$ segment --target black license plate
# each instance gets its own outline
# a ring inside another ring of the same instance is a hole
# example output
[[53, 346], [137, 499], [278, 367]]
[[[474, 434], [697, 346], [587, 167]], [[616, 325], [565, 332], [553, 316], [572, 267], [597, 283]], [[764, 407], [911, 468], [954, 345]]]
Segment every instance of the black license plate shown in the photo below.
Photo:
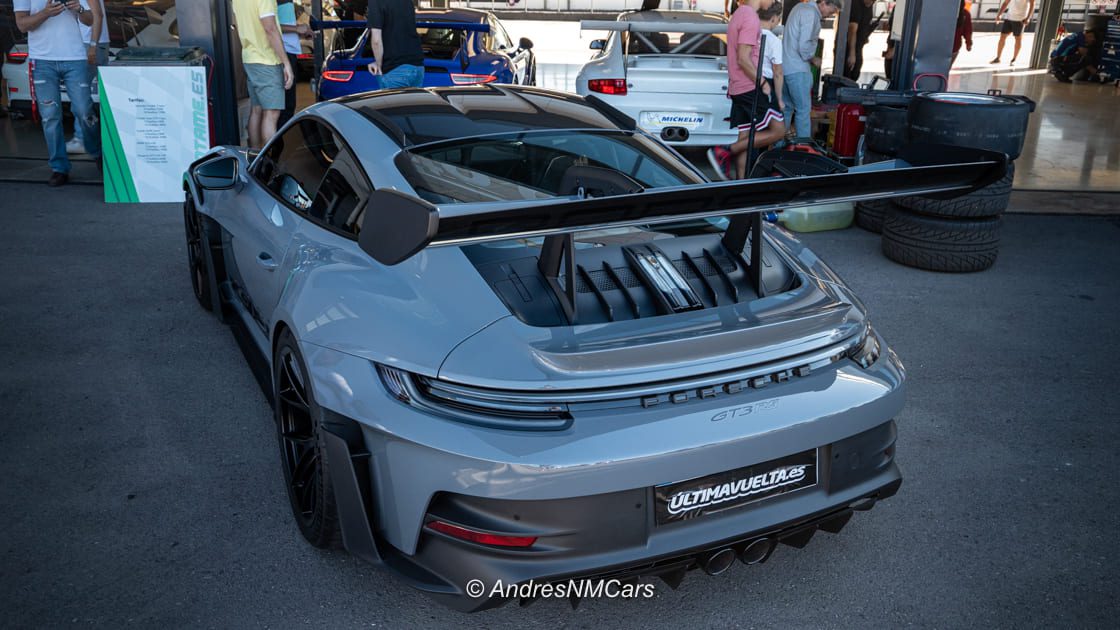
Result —
[[654, 488], [657, 524], [664, 524], [684, 520], [762, 500], [767, 498], [813, 486], [817, 483], [817, 450], [813, 449], [792, 455], [737, 469], [690, 480], [661, 485]]

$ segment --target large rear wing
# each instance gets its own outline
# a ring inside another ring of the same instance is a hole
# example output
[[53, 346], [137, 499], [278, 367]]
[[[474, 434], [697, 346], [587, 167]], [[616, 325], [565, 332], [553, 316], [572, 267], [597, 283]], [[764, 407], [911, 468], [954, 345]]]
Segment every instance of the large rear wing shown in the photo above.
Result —
[[717, 22], [706, 23], [667, 21], [626, 21], [604, 20], [581, 20], [580, 25], [581, 30], [601, 30], [619, 32], [637, 31], [642, 32], [656, 32], [710, 34], [727, 34], [727, 23]]
[[[435, 21], [416, 21], [417, 28], [438, 28], [487, 33], [491, 31], [488, 23], [443, 22]], [[315, 30], [348, 29], [364, 29], [368, 28], [367, 22], [358, 20], [338, 20], [332, 21], [310, 20], [310, 29]]]
[[[645, 48], [643, 54], [688, 54], [694, 52], [696, 48], [709, 39], [700, 35], [725, 36], [719, 39], [725, 41], [727, 24], [722, 22], [709, 22], [705, 23], [668, 21], [634, 21], [582, 20], [580, 24], [582, 30], [604, 30], [623, 33], [630, 33]], [[656, 33], [682, 33], [692, 37], [681, 37], [681, 41], [672, 49], [668, 49], [668, 39], [662, 45], [650, 39]], [[628, 50], [623, 50], [624, 55], [633, 54]]]
[[[955, 197], [992, 183], [1005, 175], [1007, 155], [978, 149], [938, 145], [910, 145], [894, 160], [853, 167], [840, 173], [794, 177], [768, 177], [734, 181], [660, 188], [611, 196], [435, 205], [403, 192], [381, 188], [370, 195], [359, 237], [361, 248], [382, 264], [391, 265], [404, 261], [425, 248], [554, 235], [605, 228], [657, 224], [692, 219], [753, 214], [753, 238], [759, 238], [761, 212], [837, 202], [849, 202], [905, 195], [939, 195]], [[725, 237], [731, 241], [731, 250], [742, 251], [750, 227], [734, 217]], [[783, 173], [780, 162], [775, 164], [775, 170]]]

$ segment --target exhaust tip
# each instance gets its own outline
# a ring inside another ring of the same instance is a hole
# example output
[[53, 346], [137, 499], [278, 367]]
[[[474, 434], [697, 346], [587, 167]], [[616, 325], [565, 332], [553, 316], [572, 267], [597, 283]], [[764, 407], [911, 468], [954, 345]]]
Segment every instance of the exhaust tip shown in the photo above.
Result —
[[660, 136], [662, 140], [682, 142], [687, 140], [689, 137], [689, 131], [683, 127], [666, 127], [661, 130]]
[[751, 542], [739, 553], [739, 560], [745, 564], [750, 565], [757, 564], [767, 561], [775, 546], [775, 542], [768, 538], [762, 538]]
[[713, 576], [718, 575], [726, 571], [733, 563], [736, 557], [734, 550], [730, 548], [725, 548], [720, 550], [708, 553], [702, 556], [699, 560], [700, 566], [705, 573]]
[[856, 511], [866, 511], [872, 509], [876, 502], [876, 497], [865, 497], [850, 504], [849, 508]]

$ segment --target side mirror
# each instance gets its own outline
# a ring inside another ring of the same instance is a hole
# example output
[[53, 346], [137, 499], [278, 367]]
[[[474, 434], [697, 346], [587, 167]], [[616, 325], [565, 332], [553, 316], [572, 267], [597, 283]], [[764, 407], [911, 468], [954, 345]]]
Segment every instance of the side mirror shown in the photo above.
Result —
[[519, 48], [525, 50], [529, 50], [533, 48], [533, 42], [529, 39], [525, 37], [521, 37], [519, 41]]
[[591, 40], [589, 48], [592, 50], [603, 50], [606, 44], [606, 40], [604, 39]]
[[234, 157], [223, 157], [206, 162], [194, 168], [194, 177], [200, 187], [207, 190], [223, 190], [233, 188], [238, 178], [238, 160]]

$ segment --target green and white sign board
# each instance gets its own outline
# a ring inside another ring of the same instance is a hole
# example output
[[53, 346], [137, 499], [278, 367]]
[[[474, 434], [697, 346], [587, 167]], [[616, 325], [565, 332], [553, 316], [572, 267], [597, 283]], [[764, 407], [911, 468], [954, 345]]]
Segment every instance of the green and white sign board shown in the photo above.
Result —
[[105, 202], [171, 202], [183, 200], [182, 177], [187, 166], [210, 148], [205, 68], [200, 66], [108, 66], [99, 70], [99, 88], [103, 153]]

